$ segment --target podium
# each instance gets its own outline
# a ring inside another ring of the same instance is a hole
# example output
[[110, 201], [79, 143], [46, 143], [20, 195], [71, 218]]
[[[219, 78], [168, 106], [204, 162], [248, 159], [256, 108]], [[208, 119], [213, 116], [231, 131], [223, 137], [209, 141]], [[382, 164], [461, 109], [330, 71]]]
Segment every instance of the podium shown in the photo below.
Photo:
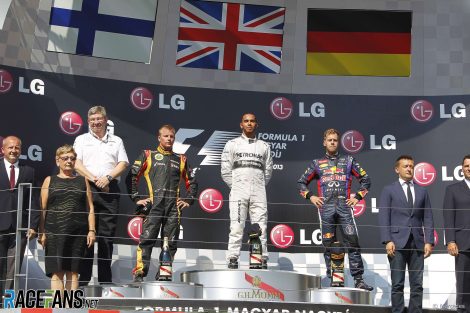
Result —
[[165, 304], [165, 311], [171, 305], [178, 308], [182, 307], [205, 306], [211, 307], [215, 312], [223, 307], [230, 308], [235, 304], [246, 306], [252, 306], [254, 302], [267, 307], [282, 305], [296, 310], [313, 305], [330, 310], [347, 306], [361, 306], [361, 309], [374, 308], [370, 291], [360, 289], [343, 287], [329, 288], [321, 288], [321, 276], [305, 274], [292, 271], [244, 269], [228, 270], [222, 270], [210, 270], [190, 271], [181, 273], [181, 282], [149, 281], [118, 286], [114, 285], [88, 286], [84, 288], [86, 298], [99, 299], [99, 307], [129, 307], [159, 311], [163, 304]]
[[238, 269], [236, 270], [211, 270], [183, 272], [180, 277], [183, 282], [199, 284], [203, 285], [203, 298], [208, 299], [266, 301], [310, 302], [310, 290], [320, 288], [321, 284], [321, 280], [320, 276], [304, 274], [291, 271], [267, 270], [248, 270]]

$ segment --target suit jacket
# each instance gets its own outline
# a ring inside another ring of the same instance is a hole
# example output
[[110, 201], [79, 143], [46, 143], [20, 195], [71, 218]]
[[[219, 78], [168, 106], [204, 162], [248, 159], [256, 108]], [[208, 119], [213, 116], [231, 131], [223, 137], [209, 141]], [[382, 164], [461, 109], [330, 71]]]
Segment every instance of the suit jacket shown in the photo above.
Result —
[[379, 203], [379, 221], [381, 236], [381, 240], [384, 244], [390, 241], [394, 242], [397, 249], [401, 249], [405, 247], [412, 232], [415, 244], [418, 249], [423, 248], [425, 243], [429, 243], [434, 244], [434, 224], [429, 195], [426, 189], [414, 183], [414, 209], [408, 208], [407, 198], [403, 189], [398, 180], [395, 182], [383, 188]]
[[470, 251], [470, 189], [464, 180], [462, 181], [448, 186], [446, 189], [443, 206], [444, 223], [446, 244], [454, 240], [457, 244], [460, 251]]
[[[3, 158], [0, 158], [0, 191], [0, 217], [0, 231], [8, 230], [10, 226], [16, 231], [17, 220], [18, 198], [18, 189], [10, 190], [10, 182], [5, 167]], [[36, 187], [34, 169], [26, 165], [22, 165], [20, 161], [19, 166], [19, 173], [15, 188], [17, 188], [19, 183], [31, 183], [33, 187]], [[37, 229], [39, 218], [39, 202], [38, 200], [39, 190], [35, 188], [32, 193], [32, 201], [31, 206], [32, 210], [31, 217], [31, 223], [30, 228]], [[28, 215], [30, 192], [29, 188], [25, 188], [23, 199], [23, 206], [22, 227], [28, 227]]]

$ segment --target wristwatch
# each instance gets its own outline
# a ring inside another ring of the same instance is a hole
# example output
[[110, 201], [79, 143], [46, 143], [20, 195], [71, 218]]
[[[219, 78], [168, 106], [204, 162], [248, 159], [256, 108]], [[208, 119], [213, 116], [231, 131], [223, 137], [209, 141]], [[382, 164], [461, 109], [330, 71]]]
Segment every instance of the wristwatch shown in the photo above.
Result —
[[106, 175], [106, 177], [109, 181], [110, 183], [113, 179], [113, 177], [111, 175]]

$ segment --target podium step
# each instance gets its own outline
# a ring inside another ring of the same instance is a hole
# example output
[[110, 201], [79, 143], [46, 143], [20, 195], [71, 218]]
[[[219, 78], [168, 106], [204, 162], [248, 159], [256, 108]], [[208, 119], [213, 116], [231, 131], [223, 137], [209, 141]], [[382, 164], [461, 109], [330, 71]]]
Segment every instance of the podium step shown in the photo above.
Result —
[[354, 288], [340, 287], [328, 287], [330, 288], [318, 289], [312, 289], [311, 292], [310, 302], [316, 303], [333, 304], [356, 304], [369, 305], [373, 304], [371, 292], [366, 290]]
[[310, 290], [320, 288], [321, 284], [321, 280], [320, 276], [299, 273], [290, 271], [268, 270], [215, 270], [193, 271], [185, 272], [181, 273], [181, 281], [188, 283], [203, 284], [203, 299], [224, 300], [266, 301], [309, 302], [311, 297]]

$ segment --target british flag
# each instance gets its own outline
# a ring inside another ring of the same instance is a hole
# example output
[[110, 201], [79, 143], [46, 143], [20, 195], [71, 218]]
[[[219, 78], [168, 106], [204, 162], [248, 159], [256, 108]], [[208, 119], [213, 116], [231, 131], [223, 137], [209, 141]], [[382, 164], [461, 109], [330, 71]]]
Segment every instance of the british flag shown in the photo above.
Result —
[[280, 7], [204, 1], [196, 0], [182, 0], [180, 10], [180, 18], [176, 64], [183, 67], [204, 68], [255, 72], [280, 73], [285, 8]]

